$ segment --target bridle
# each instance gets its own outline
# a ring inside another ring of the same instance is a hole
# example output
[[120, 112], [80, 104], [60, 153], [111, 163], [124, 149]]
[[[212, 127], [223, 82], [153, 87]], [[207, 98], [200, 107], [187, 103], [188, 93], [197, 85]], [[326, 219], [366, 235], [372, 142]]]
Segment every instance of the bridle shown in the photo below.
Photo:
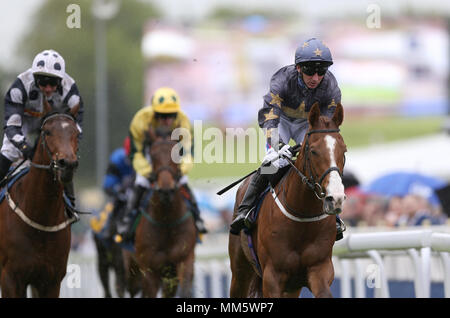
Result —
[[[150, 177], [150, 179], [149, 177], [151, 183], [155, 183], [157, 180], [160, 173], [164, 171], [167, 171], [172, 175], [173, 179], [177, 181], [175, 187], [175, 189], [179, 187], [179, 185], [178, 181], [180, 180], [181, 176], [181, 175], [178, 169], [174, 169], [172, 166], [168, 165], [162, 165], [162, 166], [155, 170], [151, 172]], [[160, 144], [168, 144], [172, 142], [168, 140], [160, 140], [153, 143], [152, 143], [151, 147], [153, 147]], [[153, 187], [154, 190], [157, 191], [160, 189], [156, 183]]]
[[[303, 170], [306, 172], [307, 170], [310, 177], [305, 176], [290, 160], [287, 160], [289, 164], [293, 167], [296, 172], [300, 177], [305, 185], [314, 192], [317, 198], [321, 200], [327, 195], [322, 189], [322, 183], [326, 176], [333, 171], [337, 171], [342, 178], [342, 173], [338, 167], [331, 167], [324, 172], [316, 182], [317, 176], [318, 175], [312, 164], [311, 159], [309, 155], [309, 138], [312, 134], [317, 133], [338, 133], [341, 131], [338, 129], [318, 129], [316, 130], [312, 130], [307, 133], [305, 144], [305, 155], [304, 166]], [[345, 163], [345, 156], [344, 161]]]
[[46, 141], [46, 137], [47, 133], [44, 129], [45, 124], [51, 119], [58, 117], [63, 117], [69, 119], [75, 123], [73, 116], [63, 113], [54, 113], [49, 115], [44, 118], [40, 128], [40, 137], [41, 143], [43, 147], [48, 155], [50, 159], [50, 163], [47, 165], [43, 164], [39, 164], [31, 162], [32, 166], [39, 169], [49, 170], [53, 175], [56, 180], [57, 170], [63, 170], [67, 168], [66, 166], [61, 166], [58, 159], [58, 153], [55, 154], [56, 159], [53, 159], [53, 154], [51, 150], [50, 150]]
[[[325, 199], [326, 194], [322, 189], [322, 183], [326, 176], [333, 171], [337, 171], [342, 178], [342, 174], [338, 167], [331, 167], [324, 172], [319, 178], [311, 162], [311, 158], [309, 156], [309, 137], [315, 133], [338, 133], [340, 129], [320, 129], [316, 130], [312, 130], [307, 133], [305, 144], [305, 158], [303, 170], [306, 171], [308, 168], [309, 178], [300, 171], [290, 159], [286, 161], [291, 165], [293, 169], [300, 177], [302, 181], [309, 189], [313, 191], [317, 198], [322, 201]], [[331, 213], [326, 212], [313, 216], [301, 216], [288, 206], [284, 189], [287, 173], [281, 182], [280, 182], [282, 198], [284, 204], [279, 200], [278, 195], [273, 188], [271, 189], [272, 195], [281, 212], [290, 219], [297, 222], [312, 222], [319, 221], [329, 216]], [[344, 165], [345, 163], [345, 155], [344, 157]]]

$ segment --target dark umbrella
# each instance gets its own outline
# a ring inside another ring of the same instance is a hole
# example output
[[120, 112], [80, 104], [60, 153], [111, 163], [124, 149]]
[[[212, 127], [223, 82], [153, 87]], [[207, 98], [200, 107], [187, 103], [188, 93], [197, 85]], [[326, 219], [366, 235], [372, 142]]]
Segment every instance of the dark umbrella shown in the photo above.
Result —
[[379, 177], [363, 188], [364, 192], [390, 196], [399, 196], [401, 197], [410, 194], [417, 194], [427, 198], [430, 203], [436, 204], [440, 203], [439, 199], [435, 192], [435, 190], [442, 188], [447, 184], [444, 180], [418, 173], [408, 172], [395, 172]]

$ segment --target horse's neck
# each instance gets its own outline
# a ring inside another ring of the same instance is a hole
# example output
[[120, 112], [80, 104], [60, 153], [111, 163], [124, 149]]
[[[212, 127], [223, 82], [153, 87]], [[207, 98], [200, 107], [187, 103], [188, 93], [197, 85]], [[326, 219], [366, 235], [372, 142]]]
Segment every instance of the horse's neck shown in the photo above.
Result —
[[[58, 215], [63, 215], [62, 211], [64, 206], [63, 197], [63, 187], [61, 183], [54, 179], [52, 173], [48, 170], [38, 168], [31, 166], [29, 171], [22, 181], [20, 188], [15, 188], [16, 192], [17, 203], [29, 217], [36, 221], [44, 219], [48, 219], [53, 222]], [[36, 152], [33, 162], [40, 164], [48, 164], [43, 158], [43, 152], [40, 146]]]
[[[295, 211], [304, 215], [316, 215], [318, 211], [321, 211], [322, 207], [322, 202], [318, 200], [314, 193], [307, 185], [303, 183], [301, 178], [291, 167], [285, 180], [280, 186], [281, 191], [284, 191], [284, 196], [286, 203], [286, 205]], [[301, 153], [295, 164], [297, 168], [303, 175], [308, 176], [305, 168], [305, 158], [303, 153]]]

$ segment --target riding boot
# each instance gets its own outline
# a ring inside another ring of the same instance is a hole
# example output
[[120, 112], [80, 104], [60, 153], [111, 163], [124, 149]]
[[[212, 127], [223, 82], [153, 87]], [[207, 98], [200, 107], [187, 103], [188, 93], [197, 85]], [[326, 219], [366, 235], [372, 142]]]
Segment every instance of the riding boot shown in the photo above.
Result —
[[64, 186], [64, 192], [66, 196], [69, 200], [70, 202], [70, 206], [67, 207], [67, 205], [66, 206], [66, 210], [69, 218], [74, 217], [78, 219], [80, 219], [79, 218], [78, 214], [74, 208], [75, 208], [75, 195], [73, 181], [68, 182], [70, 183], [65, 183]]
[[119, 219], [117, 223], [117, 234], [115, 237], [115, 242], [120, 243], [123, 239], [127, 240], [131, 238], [132, 227], [143, 195], [147, 189], [144, 187], [138, 185], [133, 190], [131, 198], [122, 218]]
[[195, 225], [199, 233], [200, 233], [204, 234], [208, 232], [204, 224], [204, 222], [200, 215], [200, 210], [199, 208], [196, 200], [193, 193], [187, 184], [184, 184], [183, 187], [187, 193], [187, 198], [189, 201], [191, 205], [191, 210], [194, 220]]
[[341, 240], [343, 237], [343, 233], [346, 229], [346, 227], [344, 223], [337, 214], [336, 217], [336, 228], [337, 226], [336, 241], [337, 241]]
[[252, 224], [250, 219], [247, 216], [251, 210], [260, 194], [267, 186], [268, 181], [266, 176], [261, 174], [259, 169], [253, 176], [250, 182], [243, 198], [238, 208], [236, 217], [230, 226], [230, 234], [238, 235], [243, 227], [251, 228]]
[[12, 161], [11, 161], [2, 154], [0, 152], [0, 182], [4, 179], [7, 174], [12, 163]]

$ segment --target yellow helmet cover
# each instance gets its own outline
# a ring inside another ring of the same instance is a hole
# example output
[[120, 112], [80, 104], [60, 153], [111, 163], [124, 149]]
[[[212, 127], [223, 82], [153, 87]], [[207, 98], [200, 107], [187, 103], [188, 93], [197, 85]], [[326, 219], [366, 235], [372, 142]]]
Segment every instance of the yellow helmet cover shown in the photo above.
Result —
[[154, 112], [161, 113], [178, 113], [180, 110], [180, 106], [179, 97], [175, 90], [171, 88], [166, 87], [162, 87], [157, 90], [152, 97], [151, 104]]

